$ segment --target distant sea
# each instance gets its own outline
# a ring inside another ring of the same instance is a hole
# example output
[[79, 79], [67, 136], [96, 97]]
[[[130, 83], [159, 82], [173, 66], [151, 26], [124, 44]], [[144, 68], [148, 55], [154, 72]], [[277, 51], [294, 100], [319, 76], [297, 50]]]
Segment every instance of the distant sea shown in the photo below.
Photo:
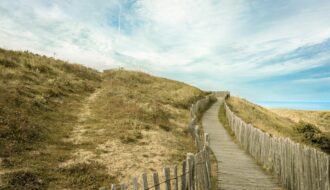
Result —
[[255, 103], [264, 107], [271, 108], [286, 108], [291, 109], [308, 110], [330, 110], [330, 102], [309, 102], [291, 101], [255, 101]]

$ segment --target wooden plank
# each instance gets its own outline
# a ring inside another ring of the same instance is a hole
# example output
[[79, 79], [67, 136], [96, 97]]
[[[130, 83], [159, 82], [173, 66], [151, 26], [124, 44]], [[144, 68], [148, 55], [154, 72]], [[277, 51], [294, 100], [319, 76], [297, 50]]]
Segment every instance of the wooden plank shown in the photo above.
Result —
[[207, 165], [204, 153], [202, 153], [201, 156], [202, 166], [201, 164], [202, 169], [201, 173], [202, 171], [203, 181], [203, 189], [207, 189], [206, 190], [208, 189], [208, 178], [207, 169]]
[[134, 190], [138, 190], [139, 188], [138, 184], [138, 180], [137, 177], [134, 177], [132, 181], [133, 189]]
[[114, 184], [111, 185], [111, 190], [116, 190], [116, 185]]
[[188, 153], [187, 156], [187, 168], [188, 172], [187, 177], [187, 188], [188, 190], [192, 190], [192, 176], [191, 178], [192, 174], [191, 175], [192, 171], [192, 160], [191, 156], [192, 158], [192, 153]]
[[208, 133], [204, 133], [204, 146], [205, 144], [208, 148], [210, 145], [210, 138]]
[[120, 187], [121, 190], [127, 190], [127, 185], [125, 184], [121, 184]]
[[145, 173], [142, 174], [143, 182], [143, 188], [144, 190], [148, 190], [148, 183], [147, 174]]
[[194, 190], [194, 154], [190, 153], [188, 153], [187, 156], [187, 161], [188, 165], [187, 163], [189, 170], [188, 168], [189, 173], [188, 182], [188, 190]]
[[197, 124], [195, 127], [195, 143], [198, 150], [200, 150], [202, 145], [201, 145], [199, 133], [199, 127]]
[[158, 172], [154, 172], [153, 174], [154, 188], [156, 190], [160, 190], [159, 177]]
[[164, 171], [165, 181], [165, 190], [171, 190], [171, 182], [170, 173], [170, 169], [167, 167], [166, 167], [162, 170]]
[[175, 190], [179, 190], [178, 185], [178, 170], [176, 165], [174, 168], [174, 178], [175, 182], [174, 180], [174, 185], [173, 189]]
[[185, 159], [182, 163], [182, 169], [181, 184], [181, 190], [186, 190], [186, 175], [187, 177], [186, 170], [186, 163]]
[[195, 153], [194, 160], [194, 171], [193, 176], [194, 174], [193, 178], [194, 182], [193, 180], [194, 189], [197, 190], [198, 188], [198, 182], [199, 178], [197, 177], [199, 177], [197, 171], [198, 173], [198, 164], [197, 166], [198, 161], [198, 157], [199, 153], [197, 153], [196, 155]]

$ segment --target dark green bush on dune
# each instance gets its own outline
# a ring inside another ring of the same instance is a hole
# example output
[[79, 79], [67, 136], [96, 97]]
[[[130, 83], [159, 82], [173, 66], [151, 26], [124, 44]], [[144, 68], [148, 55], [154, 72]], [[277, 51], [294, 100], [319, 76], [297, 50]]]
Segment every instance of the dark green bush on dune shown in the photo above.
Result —
[[320, 148], [324, 151], [328, 153], [330, 153], [330, 139], [315, 126], [312, 124], [300, 121], [297, 127], [297, 130], [299, 134], [300, 134], [304, 141], [314, 145]]

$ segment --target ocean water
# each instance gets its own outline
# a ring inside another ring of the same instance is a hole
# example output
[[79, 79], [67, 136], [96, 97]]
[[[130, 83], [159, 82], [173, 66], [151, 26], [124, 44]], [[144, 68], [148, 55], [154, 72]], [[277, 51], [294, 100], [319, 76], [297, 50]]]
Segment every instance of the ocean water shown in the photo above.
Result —
[[255, 101], [255, 103], [264, 107], [271, 108], [286, 108], [291, 109], [308, 110], [330, 110], [330, 102], [309, 102], [291, 101]]

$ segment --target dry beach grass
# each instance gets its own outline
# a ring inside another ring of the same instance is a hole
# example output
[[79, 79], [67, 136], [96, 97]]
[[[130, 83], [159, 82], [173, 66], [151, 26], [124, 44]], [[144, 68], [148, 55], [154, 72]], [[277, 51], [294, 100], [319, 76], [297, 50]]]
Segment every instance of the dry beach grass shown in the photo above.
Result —
[[[308, 111], [289, 111], [285, 112], [269, 110], [260, 106], [247, 101], [247, 100], [236, 97], [231, 97], [226, 100], [230, 109], [245, 121], [252, 124], [256, 127], [270, 134], [275, 136], [286, 137], [290, 138], [297, 142], [305, 143], [306, 144], [320, 149], [325, 152], [330, 153], [330, 136], [328, 132], [328, 125], [329, 121], [327, 116], [328, 112], [323, 112], [319, 113], [310, 111], [316, 115], [320, 115], [318, 116], [312, 117]], [[286, 113], [292, 113], [289, 115]], [[296, 115], [293, 117], [289, 116]]]
[[120, 70], [110, 70], [103, 73], [81, 66], [26, 52], [15, 52], [0, 49], [0, 185], [1, 189], [96, 189], [102, 186], [127, 180], [133, 175], [159, 169], [167, 165], [175, 165], [184, 158], [187, 152], [195, 152], [194, 143], [187, 131], [187, 125], [190, 119], [189, 110], [190, 105], [206, 94], [197, 88], [178, 82], [156, 77], [140, 72]]
[[314, 125], [323, 132], [330, 134], [330, 111], [320, 111], [304, 110], [284, 109], [269, 109], [273, 112], [283, 117], [289, 118], [290, 119], [295, 122], [299, 122], [301, 121], [310, 123]]

